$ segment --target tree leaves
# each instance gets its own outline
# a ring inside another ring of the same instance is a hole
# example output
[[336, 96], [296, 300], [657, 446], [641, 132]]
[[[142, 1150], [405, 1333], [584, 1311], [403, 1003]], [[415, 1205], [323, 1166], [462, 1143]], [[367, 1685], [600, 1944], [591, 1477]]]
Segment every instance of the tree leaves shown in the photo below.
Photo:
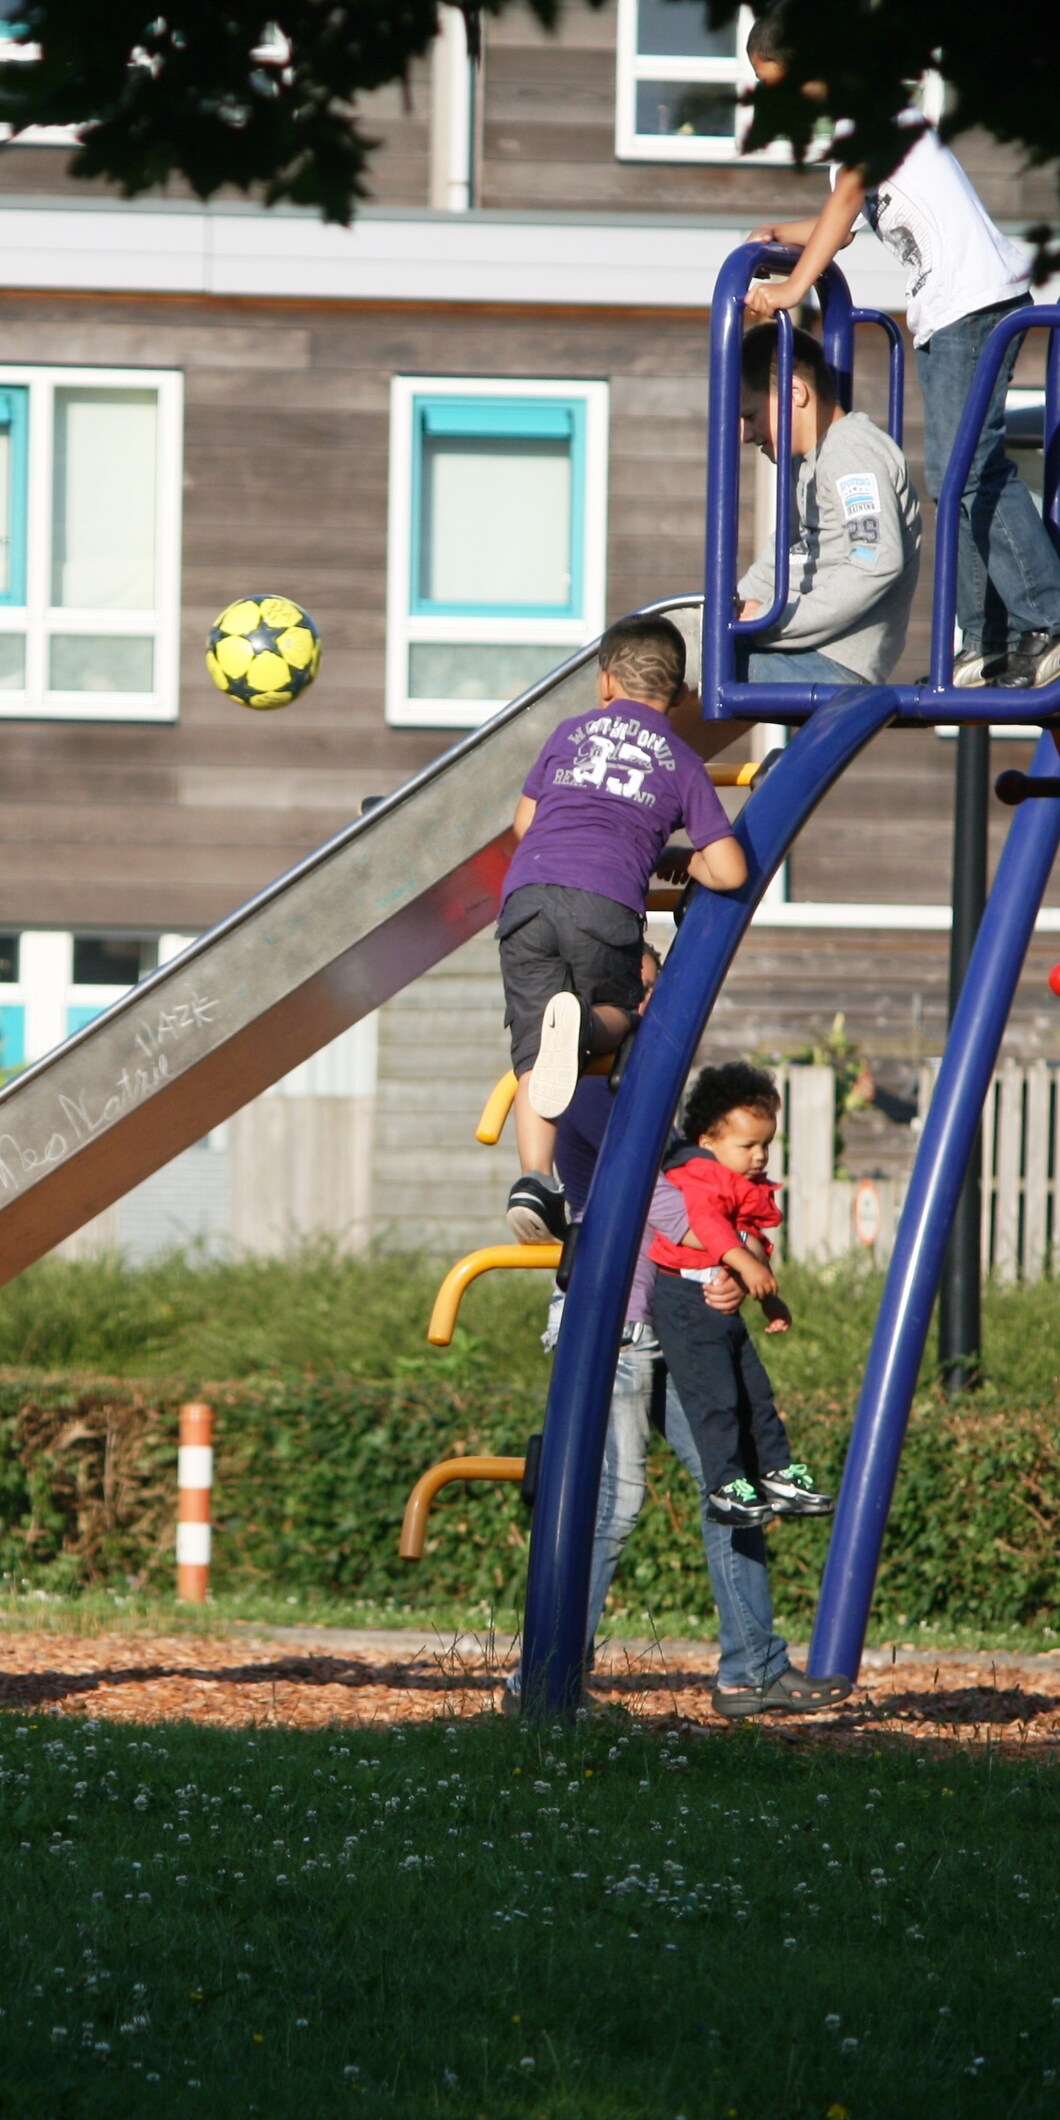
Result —
[[[565, 8], [606, 5], [606, 0], [240, 0], [169, 0], [162, 15], [146, 0], [110, 0], [101, 8], [79, 0], [24, 0], [25, 46], [0, 58], [0, 120], [18, 132], [30, 126], [82, 126], [70, 172], [111, 182], [130, 198], [180, 177], [204, 200], [226, 185], [319, 209], [326, 219], [348, 224], [364, 195], [375, 138], [363, 129], [357, 99], [390, 84], [408, 83], [410, 67], [430, 51], [445, 6], [462, 13], [473, 50], [481, 17], [527, 5], [545, 28], [555, 29]], [[793, 59], [788, 81], [756, 91], [749, 148], [787, 138], [797, 159], [804, 158], [821, 115], [850, 118], [855, 128], [839, 152], [877, 178], [895, 166], [905, 144], [894, 124], [912, 82], [936, 62], [949, 85], [944, 136], [983, 127], [1040, 165], [1060, 155], [1060, 104], [1055, 85], [1055, 10], [1036, 0], [824, 0], [783, 0]], [[735, 19], [739, 0], [703, 0], [705, 17], [715, 29]], [[826, 89], [812, 100], [801, 92], [808, 81]]]

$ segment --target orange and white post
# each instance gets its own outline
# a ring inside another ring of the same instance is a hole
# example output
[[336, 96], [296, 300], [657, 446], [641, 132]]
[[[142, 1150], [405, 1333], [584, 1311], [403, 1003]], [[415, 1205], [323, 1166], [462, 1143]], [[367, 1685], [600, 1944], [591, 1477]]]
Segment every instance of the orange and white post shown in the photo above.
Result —
[[212, 1430], [212, 1408], [202, 1403], [185, 1403], [180, 1410], [178, 1465], [177, 1584], [178, 1600], [201, 1603], [206, 1601], [211, 1553], [211, 1496], [213, 1472]]

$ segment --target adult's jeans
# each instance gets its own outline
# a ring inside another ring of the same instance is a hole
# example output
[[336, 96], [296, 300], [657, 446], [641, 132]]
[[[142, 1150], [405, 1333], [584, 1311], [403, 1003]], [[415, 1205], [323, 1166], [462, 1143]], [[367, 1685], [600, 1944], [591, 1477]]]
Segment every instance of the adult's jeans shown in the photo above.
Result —
[[699, 1494], [705, 1554], [718, 1613], [720, 1654], [717, 1681], [723, 1688], [770, 1683], [789, 1663], [786, 1641], [775, 1635], [764, 1538], [760, 1529], [736, 1530], [707, 1516], [707, 1490], [695, 1437], [656, 1350], [635, 1346], [621, 1349], [610, 1411], [592, 1557], [586, 1639], [592, 1644], [617, 1562], [638, 1518], [646, 1490], [646, 1467], [654, 1399], [667, 1440], [694, 1480]]
[[760, 682], [851, 685], [862, 686], [869, 680], [817, 650], [798, 651], [778, 649], [752, 650], [747, 657], [747, 668], [741, 672], [738, 660], [737, 673], [739, 681]]
[[[961, 501], [958, 538], [957, 613], [966, 649], [1000, 649], [1026, 631], [1043, 630], [1060, 635], [1060, 561], [1031, 496], [1005, 449], [1005, 401], [1022, 338], [1011, 339], [997, 377]], [[925, 409], [925, 474], [929, 494], [937, 501], [980, 355], [997, 321], [1017, 309], [1033, 306], [1028, 295], [972, 313], [937, 331], [915, 354]]]

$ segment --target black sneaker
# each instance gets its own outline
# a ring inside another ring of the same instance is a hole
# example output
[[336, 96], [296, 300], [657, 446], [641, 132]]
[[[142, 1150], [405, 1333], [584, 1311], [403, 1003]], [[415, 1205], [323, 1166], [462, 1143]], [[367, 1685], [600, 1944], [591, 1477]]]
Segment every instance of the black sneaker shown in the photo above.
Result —
[[562, 1243], [567, 1233], [568, 1215], [566, 1196], [562, 1187], [548, 1180], [542, 1173], [526, 1173], [513, 1184], [509, 1195], [506, 1218], [519, 1244]]
[[1060, 669], [1060, 636], [1043, 630], [1022, 633], [1008, 652], [1004, 669], [997, 681], [1002, 688], [1026, 688], [1050, 682]]
[[773, 1513], [772, 1504], [761, 1499], [752, 1483], [743, 1478], [736, 1478], [708, 1494], [708, 1514], [713, 1520], [726, 1522], [739, 1528], [757, 1527], [768, 1521]]
[[835, 1506], [831, 1496], [815, 1489], [808, 1466], [800, 1462], [759, 1477], [759, 1487], [777, 1515], [812, 1516], [831, 1514]]

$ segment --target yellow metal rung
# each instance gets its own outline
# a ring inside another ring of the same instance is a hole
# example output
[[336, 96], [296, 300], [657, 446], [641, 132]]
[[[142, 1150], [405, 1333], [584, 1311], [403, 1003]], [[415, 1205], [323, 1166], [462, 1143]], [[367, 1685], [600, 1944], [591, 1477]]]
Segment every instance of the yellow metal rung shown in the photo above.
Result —
[[522, 1481], [525, 1469], [525, 1459], [485, 1456], [468, 1456], [440, 1462], [429, 1469], [416, 1484], [409, 1497], [404, 1516], [399, 1546], [400, 1558], [419, 1560], [422, 1555], [428, 1517], [434, 1498], [443, 1485], [456, 1480]]
[[476, 1130], [476, 1139], [485, 1145], [495, 1145], [499, 1139], [516, 1094], [517, 1080], [514, 1070], [509, 1070], [498, 1082], [488, 1097]]
[[707, 769], [709, 778], [715, 786], [730, 787], [741, 787], [749, 785], [757, 772], [761, 761], [748, 761], [741, 764], [728, 764], [710, 765]]
[[560, 1262], [563, 1247], [558, 1243], [533, 1245], [510, 1245], [485, 1248], [465, 1256], [446, 1275], [436, 1297], [427, 1335], [429, 1343], [436, 1346], [450, 1345], [463, 1293], [474, 1279], [490, 1270], [549, 1269], [555, 1271]]

